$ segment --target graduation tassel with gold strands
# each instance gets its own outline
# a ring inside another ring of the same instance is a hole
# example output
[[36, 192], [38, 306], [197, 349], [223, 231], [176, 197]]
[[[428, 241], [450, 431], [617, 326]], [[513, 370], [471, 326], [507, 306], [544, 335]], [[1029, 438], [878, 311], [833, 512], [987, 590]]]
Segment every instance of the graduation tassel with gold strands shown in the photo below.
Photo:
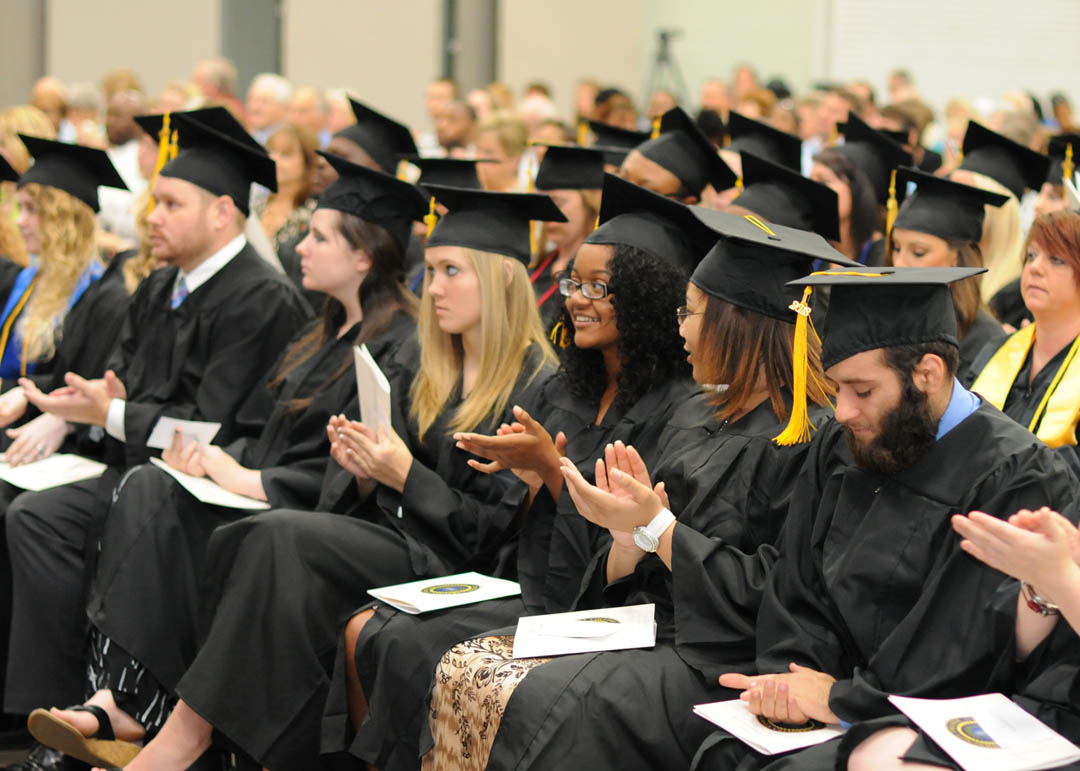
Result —
[[1062, 163], [1063, 185], [1065, 181], [1073, 181], [1073, 176], [1075, 168], [1075, 164], [1073, 158], [1073, 145], [1071, 142], [1066, 145], [1066, 153]]
[[560, 319], [552, 329], [549, 337], [553, 345], [556, 345], [565, 350], [569, 345], [569, 337], [564, 323]]
[[429, 212], [422, 218], [426, 226], [426, 237], [429, 239], [438, 220], [438, 216], [436, 212], [436, 198], [432, 196], [429, 202]]
[[808, 412], [807, 380], [809, 367], [808, 356], [808, 337], [811, 326], [811, 308], [808, 302], [813, 288], [807, 285], [800, 300], [793, 301], [789, 308], [797, 313], [792, 355], [793, 365], [793, 380], [792, 385], [793, 399], [791, 416], [785, 429], [772, 440], [779, 446], [789, 446], [806, 442], [810, 440], [813, 427], [809, 419]]
[[653, 119], [651, 132], [650, 139], [655, 139], [659, 136], [661, 132], [662, 116], [658, 116]]
[[162, 125], [159, 131], [158, 144], [158, 153], [149, 187], [151, 192], [147, 206], [147, 215], [152, 213], [156, 204], [152, 191], [161, 170], [168, 161], [176, 157], [178, 150], [178, 141], [177, 132], [171, 130], [170, 112], [165, 112], [162, 117]]
[[589, 127], [587, 122], [584, 120], [578, 121], [577, 130], [577, 144], [580, 146], [586, 146], [587, 142], [588, 132]]
[[891, 235], [894, 223], [896, 219], [898, 211], [898, 205], [896, 195], [896, 169], [894, 169], [891, 174], [889, 189], [889, 196], [886, 205], [886, 217], [885, 240], [887, 246]]

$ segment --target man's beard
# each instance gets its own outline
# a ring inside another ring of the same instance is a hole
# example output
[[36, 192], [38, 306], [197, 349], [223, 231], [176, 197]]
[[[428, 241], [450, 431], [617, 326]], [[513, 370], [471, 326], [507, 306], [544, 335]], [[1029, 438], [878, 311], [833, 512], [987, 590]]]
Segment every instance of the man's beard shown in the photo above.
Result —
[[904, 379], [902, 393], [898, 404], [882, 419], [880, 432], [873, 439], [864, 442], [857, 439], [853, 433], [845, 427], [850, 448], [857, 466], [866, 470], [888, 475], [896, 474], [913, 466], [935, 442], [939, 420], [932, 415], [926, 394], [915, 387], [909, 377]]

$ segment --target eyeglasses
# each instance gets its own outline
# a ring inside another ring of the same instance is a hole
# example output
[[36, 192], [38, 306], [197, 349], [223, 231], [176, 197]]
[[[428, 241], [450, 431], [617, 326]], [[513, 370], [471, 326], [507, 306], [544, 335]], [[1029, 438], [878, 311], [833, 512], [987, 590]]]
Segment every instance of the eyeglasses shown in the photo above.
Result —
[[609, 295], [609, 288], [607, 284], [601, 281], [581, 282], [576, 281], [571, 278], [565, 277], [560, 279], [558, 285], [560, 294], [565, 297], [569, 297], [573, 295], [575, 291], [580, 290], [585, 298], [595, 300], [603, 299]]
[[684, 305], [677, 308], [676, 315], [679, 325], [682, 325], [690, 316], [702, 315], [703, 312], [697, 312], [691, 311], [689, 307]]

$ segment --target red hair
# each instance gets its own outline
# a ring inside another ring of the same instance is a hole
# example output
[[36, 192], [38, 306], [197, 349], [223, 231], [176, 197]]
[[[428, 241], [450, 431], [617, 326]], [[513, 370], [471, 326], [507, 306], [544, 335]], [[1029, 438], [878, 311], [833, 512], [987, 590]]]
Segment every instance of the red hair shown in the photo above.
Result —
[[1067, 209], [1041, 215], [1034, 220], [1025, 243], [1022, 257], [1026, 260], [1026, 256], [1031, 244], [1037, 243], [1042, 250], [1066, 262], [1072, 267], [1076, 284], [1080, 287], [1080, 213]]

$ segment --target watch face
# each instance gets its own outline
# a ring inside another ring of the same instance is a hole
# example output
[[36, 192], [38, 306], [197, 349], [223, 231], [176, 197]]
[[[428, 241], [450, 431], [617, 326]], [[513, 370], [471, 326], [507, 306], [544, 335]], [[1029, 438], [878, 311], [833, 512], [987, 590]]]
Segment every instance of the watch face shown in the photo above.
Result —
[[634, 542], [638, 547], [647, 552], [655, 553], [659, 545], [659, 539], [650, 533], [646, 528], [638, 526], [634, 528], [633, 533]]

